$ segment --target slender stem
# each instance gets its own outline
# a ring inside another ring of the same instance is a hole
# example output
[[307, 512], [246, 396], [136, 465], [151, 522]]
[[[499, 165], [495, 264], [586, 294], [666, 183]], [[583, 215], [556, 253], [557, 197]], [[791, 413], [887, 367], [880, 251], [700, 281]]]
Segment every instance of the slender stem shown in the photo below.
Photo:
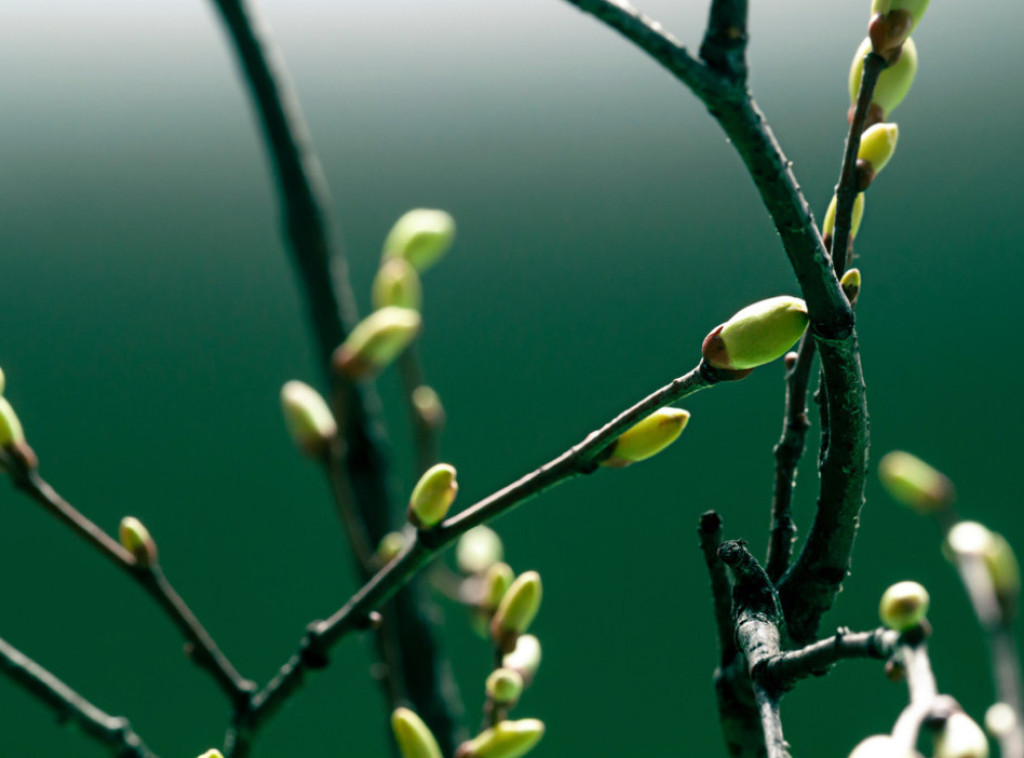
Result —
[[918, 644], [899, 644], [896, 655], [906, 673], [906, 681], [911, 701], [898, 718], [892, 733], [894, 740], [907, 750], [911, 750], [916, 746], [921, 725], [932, 709], [939, 694], [931, 667], [926, 645], [922, 642]]
[[26, 691], [37, 698], [53, 710], [60, 719], [68, 718], [78, 724], [85, 734], [104, 744], [115, 757], [122, 758], [156, 758], [125, 718], [112, 716], [101, 710], [72, 689], [60, 679], [5, 641], [0, 638], [0, 669]]
[[415, 444], [417, 473], [421, 474], [440, 460], [440, 435], [443, 419], [440, 413], [428, 415], [415, 403], [414, 396], [415, 391], [424, 386], [422, 365], [417, 348], [417, 342], [413, 342], [397, 359], [397, 368], [401, 383], [404, 401]]
[[716, 511], [708, 511], [700, 516], [698, 530], [701, 548], [711, 583], [711, 591], [720, 651], [720, 665], [724, 667], [730, 664], [738, 652], [735, 641], [731, 599], [732, 585], [725, 565], [718, 557], [718, 550], [722, 542], [722, 519]]
[[327, 479], [338, 516], [341, 522], [352, 550], [360, 575], [369, 575], [373, 571], [375, 550], [370, 540], [366, 527], [358, 513], [351, 482], [347, 474], [344, 462], [344, 445], [336, 438], [326, 448], [322, 462], [323, 471]]
[[898, 632], [883, 627], [872, 631], [855, 633], [842, 628], [831, 637], [811, 644], [797, 650], [783, 652], [768, 664], [765, 676], [781, 690], [789, 690], [797, 681], [810, 676], [820, 676], [827, 672], [831, 666], [841, 660], [864, 658], [886, 660], [892, 656], [899, 638]]

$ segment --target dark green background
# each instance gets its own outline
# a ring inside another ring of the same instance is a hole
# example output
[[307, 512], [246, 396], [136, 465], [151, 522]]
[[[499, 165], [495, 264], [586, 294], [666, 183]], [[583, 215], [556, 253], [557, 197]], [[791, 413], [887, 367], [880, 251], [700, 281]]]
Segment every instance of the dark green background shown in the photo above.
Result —
[[[292, 450], [279, 418], [277, 390], [289, 378], [317, 379], [262, 150], [219, 25], [205, 2], [0, 2], [0, 366], [46, 477], [85, 512], [112, 532], [123, 514], [140, 516], [158, 540], [165, 570], [243, 672], [264, 683], [293, 650], [307, 621], [332, 612], [353, 589], [348, 558], [318, 472]], [[625, 42], [559, 0], [330, 3], [320, 0], [263, 2], [291, 66], [330, 183], [363, 309], [383, 236], [397, 215], [414, 206], [447, 208], [461, 225], [455, 250], [426, 279], [425, 368], [449, 410], [444, 457], [459, 468], [463, 506], [533, 468], [633, 401], [695, 365], [704, 333], [751, 300], [797, 291], [780, 244], [738, 160], [697, 100]], [[1022, 194], [1020, 5], [936, 3], [917, 34], [922, 66], [913, 94], [897, 112], [902, 134], [898, 155], [870, 193], [859, 249], [865, 282], [859, 309], [875, 458], [895, 447], [909, 448], [944, 469], [958, 484], [962, 508], [1024, 546], [1020, 423]], [[649, 463], [573, 482], [499, 521], [513, 567], [542, 571], [547, 599], [536, 627], [546, 649], [542, 672], [517, 713], [544, 718], [549, 731], [536, 756], [722, 755], [710, 685], [715, 653], [705, 577], [693, 530], [700, 511], [720, 508], [728, 531], [763, 552], [774, 443], [781, 423], [781, 366], [694, 397], [690, 427], [673, 449]], [[125, 714], [164, 758], [189, 758], [220, 741], [226, 713], [218, 691], [180, 655], [180, 639], [137, 588], [25, 499], [0, 490], [0, 633], [107, 710]], [[753, 2], [751, 83], [819, 215], [830, 197], [844, 136], [847, 66], [863, 32], [868, 2]], [[932, 589], [937, 677], [979, 719], [991, 696], [982, 641], [931, 525], [890, 503], [872, 478], [851, 579], [826, 625], [873, 626], [877, 599], [888, 583], [914, 577]], [[384, 756], [383, 718], [362, 642], [351, 638], [263, 734], [259, 756]], [[853, 663], [787, 697], [784, 713], [795, 755], [843, 756], [864, 735], [889, 728], [906, 696], [872, 663]], [[8, 682], [0, 680], [0, 755], [106, 755]], [[489, 653], [452, 607], [446, 634], [475, 723]], [[691, 47], [700, 42], [705, 3], [644, 2]], [[404, 490], [411, 486], [407, 435], [392, 374], [380, 379]], [[808, 523], [816, 478], [809, 464], [800, 476], [798, 519]]]

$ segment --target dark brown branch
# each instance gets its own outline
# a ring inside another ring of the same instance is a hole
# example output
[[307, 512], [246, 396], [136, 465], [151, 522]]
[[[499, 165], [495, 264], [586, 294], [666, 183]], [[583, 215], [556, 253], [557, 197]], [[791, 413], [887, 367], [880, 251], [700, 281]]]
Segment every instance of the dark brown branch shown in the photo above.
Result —
[[707, 511], [700, 516], [698, 530], [700, 545], [710, 578], [713, 606], [720, 651], [720, 665], [724, 667], [731, 663], [738, 651], [735, 642], [732, 612], [732, 585], [725, 566], [718, 558], [718, 550], [722, 542], [721, 518], [716, 511]]
[[61, 720], [70, 719], [80, 726], [84, 733], [104, 744], [116, 758], [156, 758], [125, 718], [112, 716], [95, 706], [54, 675], [5, 641], [0, 638], [0, 669], [26, 691], [50, 707]]
[[712, 0], [707, 28], [700, 50], [700, 57], [712, 68], [738, 81], [745, 81], [747, 76], [747, 68], [745, 56], [747, 41], [747, 0]]

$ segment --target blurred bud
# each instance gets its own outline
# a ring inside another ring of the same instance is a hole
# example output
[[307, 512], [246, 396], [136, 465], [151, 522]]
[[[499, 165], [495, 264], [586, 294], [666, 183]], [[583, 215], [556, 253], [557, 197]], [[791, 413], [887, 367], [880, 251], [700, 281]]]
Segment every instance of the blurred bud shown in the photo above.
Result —
[[[918, 67], [918, 56], [916, 46], [912, 39], [908, 38], [903, 45], [901, 54], [897, 60], [882, 71], [877, 81], [871, 104], [878, 109], [880, 120], [886, 119], [902, 101], [908, 93], [913, 83]], [[872, 47], [870, 38], [866, 38], [856, 52], [850, 69], [849, 80], [851, 103], [855, 104], [858, 98], [863, 72], [864, 58], [870, 52]], [[853, 106], [851, 105], [851, 121]]]
[[6, 386], [6, 380], [5, 375], [1, 367], [0, 370], [0, 394], [4, 393]]
[[850, 754], [848, 758], [914, 758], [918, 755], [915, 751], [907, 749], [889, 735], [873, 735], [860, 742]]
[[518, 701], [524, 687], [523, 677], [518, 671], [508, 668], [500, 668], [493, 671], [487, 678], [485, 687], [487, 696], [490, 700], [499, 705], [511, 705]]
[[539, 611], [542, 597], [542, 586], [540, 574], [535, 571], [528, 571], [517, 577], [503, 597], [491, 622], [491, 631], [492, 637], [503, 652], [510, 652], [514, 649], [516, 638], [527, 630]]
[[517, 721], [502, 721], [495, 726], [486, 730], [472, 740], [461, 745], [455, 754], [455, 758], [519, 758], [529, 752], [543, 736], [545, 728], [543, 723], [536, 719], [525, 719]]
[[451, 246], [455, 233], [455, 222], [449, 213], [440, 210], [416, 209], [408, 212], [397, 221], [385, 239], [383, 254], [385, 258], [399, 257], [408, 261], [417, 271], [422, 272], [434, 264]]
[[343, 344], [336, 349], [332, 357], [332, 367], [336, 372], [353, 379], [360, 379], [373, 374], [392, 362], [416, 337], [422, 327], [422, 319], [418, 312], [409, 309], [391, 306], [375, 311], [357, 324]]
[[483, 589], [480, 607], [489, 614], [494, 614], [515, 578], [514, 573], [510, 566], [506, 563], [499, 562], [492, 565], [487, 569], [483, 579]]
[[879, 607], [879, 615], [883, 624], [890, 628], [901, 632], [906, 631], [918, 625], [926, 616], [929, 604], [929, 595], [925, 588], [917, 582], [905, 581], [893, 585], [886, 590], [881, 599]]
[[741, 310], [706, 336], [702, 346], [702, 354], [707, 363], [715, 368], [741, 371], [754, 368], [779, 358], [793, 346], [803, 333], [808, 323], [807, 307], [803, 299], [787, 296], [780, 296], [757, 302]]
[[654, 456], [676, 440], [689, 421], [690, 413], [685, 410], [673, 408], [663, 408], [654, 412], [622, 433], [609, 448], [610, 452], [607, 458], [601, 461], [600, 465], [611, 468], [621, 468]]
[[859, 189], [863, 190], [867, 188], [878, 174], [883, 170], [893, 156], [898, 140], [898, 126], [893, 123], [880, 123], [870, 127], [862, 133], [857, 159]]
[[993, 541], [993, 533], [986, 527], [978, 522], [968, 521], [960, 521], [953, 526], [947, 534], [943, 552], [948, 560], [955, 561], [962, 558], [971, 557], [983, 558]]
[[861, 272], [856, 268], [850, 268], [843, 276], [840, 282], [843, 291], [851, 305], [855, 304], [861, 288]]
[[401, 706], [393, 712], [391, 721], [393, 730], [402, 758], [443, 758], [441, 751], [435, 738], [429, 728], [415, 712]]
[[997, 702], [987, 709], [984, 719], [985, 728], [990, 736], [998, 740], [1010, 734], [1017, 726], [1017, 717], [1012, 706], [1004, 702]]
[[[850, 226], [850, 242], [855, 239], [859, 231], [863, 217], [865, 204], [864, 193], [858, 192], [855, 198], [852, 210]], [[837, 205], [837, 198], [834, 194], [824, 217], [822, 227], [822, 236], [829, 246], [834, 235], [835, 217]]]
[[0, 446], [5, 447], [21, 444], [25, 442], [25, 437], [22, 425], [16, 413], [6, 398], [0, 396]]
[[482, 574], [503, 558], [503, 545], [501, 539], [496, 532], [483, 524], [468, 530], [459, 540], [456, 547], [456, 560], [459, 570], [466, 574]]
[[1021, 585], [1020, 571], [1019, 564], [1012, 548], [1005, 538], [999, 533], [992, 532], [990, 540], [982, 556], [989, 574], [1003, 613], [1004, 617], [1011, 618], [1016, 614]]
[[438, 394], [431, 386], [421, 385], [414, 389], [411, 396], [412, 403], [419, 416], [427, 423], [434, 427], [439, 427], [443, 425], [445, 418], [444, 409]]
[[377, 557], [381, 564], [383, 565], [388, 563], [401, 553], [405, 546], [406, 542], [405, 536], [400, 532], [395, 531], [387, 533], [381, 540], [377, 550]]
[[337, 425], [333, 415], [323, 397], [312, 387], [300, 381], [294, 380], [284, 384], [281, 390], [280, 398], [285, 425], [294, 442], [302, 452], [311, 457], [317, 458], [323, 455], [329, 443], [337, 434]]
[[199, 758], [223, 758], [222, 754], [219, 750], [215, 749], [211, 749], [197, 757]]
[[883, 485], [892, 497], [921, 514], [935, 513], [946, 510], [955, 499], [955, 491], [952, 483], [946, 476], [912, 454], [902, 451], [894, 451], [885, 455], [879, 463], [878, 473]]
[[416, 270], [405, 258], [388, 258], [382, 263], [373, 282], [371, 298], [373, 306], [377, 309], [393, 306], [420, 311], [422, 303], [422, 287]]
[[455, 498], [458, 490], [455, 468], [448, 464], [435, 464], [421, 476], [412, 493], [408, 509], [408, 518], [413, 525], [420, 529], [431, 529], [443, 520]]
[[119, 527], [119, 537], [121, 545], [134, 557], [137, 564], [142, 567], [148, 568], [156, 564], [158, 554], [155, 542], [146, 528], [139, 520], [130, 516], [122, 518]]
[[525, 686], [529, 686], [536, 674], [542, 659], [542, 650], [538, 638], [529, 634], [523, 634], [518, 637], [514, 650], [504, 655], [502, 661], [503, 667], [517, 671], [522, 677]]
[[965, 713], [959, 711], [951, 714], [944, 724], [936, 733], [934, 737], [934, 749], [933, 758], [988, 758], [989, 752], [988, 740], [980, 727]]

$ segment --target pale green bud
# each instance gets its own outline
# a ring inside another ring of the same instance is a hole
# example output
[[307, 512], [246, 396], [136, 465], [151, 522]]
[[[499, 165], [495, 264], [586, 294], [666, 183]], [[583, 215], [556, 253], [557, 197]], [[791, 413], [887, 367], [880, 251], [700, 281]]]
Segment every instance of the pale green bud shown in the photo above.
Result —
[[535, 676], [542, 659], [542, 649], [538, 638], [529, 634], [523, 634], [518, 637], [513, 651], [504, 655], [502, 661], [503, 667], [512, 669], [520, 673], [526, 685], [530, 684]]
[[861, 271], [856, 268], [852, 268], [845, 272], [840, 281], [841, 288], [851, 305], [855, 303], [859, 294], [861, 287]]
[[1017, 716], [1012, 706], [1004, 702], [997, 702], [987, 709], [984, 719], [985, 729], [993, 738], [1000, 739], [1010, 734], [1017, 726]]
[[307, 455], [314, 458], [322, 456], [329, 443], [337, 434], [337, 425], [333, 415], [323, 397], [314, 389], [301, 381], [293, 380], [284, 384], [281, 390], [280, 399], [286, 428], [298, 448]]
[[848, 758], [915, 758], [919, 755], [915, 751], [907, 749], [889, 735], [873, 735], [860, 742], [850, 754]]
[[5, 447], [12, 445], [17, 445], [25, 442], [25, 437], [22, 425], [16, 413], [6, 398], [0, 396], [0, 446]]
[[545, 728], [543, 723], [535, 718], [516, 721], [502, 721], [492, 728], [486, 730], [472, 740], [460, 746], [454, 758], [519, 758], [529, 752], [543, 736]]
[[672, 408], [663, 408], [654, 412], [621, 434], [610, 447], [610, 455], [599, 463], [604, 467], [621, 468], [656, 455], [677, 439], [689, 421], [690, 414], [687, 410]]
[[702, 346], [703, 357], [711, 367], [736, 371], [747, 371], [783, 356], [802, 335], [808, 323], [808, 314], [805, 302], [801, 299], [789, 296], [780, 296], [757, 302], [737, 312], [729, 320], [712, 331], [705, 339]]
[[524, 681], [522, 676], [518, 671], [508, 668], [500, 668], [493, 671], [487, 678], [485, 687], [488, 698], [499, 705], [513, 704], [519, 699], [524, 687]]
[[0, 367], [0, 394], [2, 394], [6, 387], [6, 380], [4, 372]]
[[440, 210], [416, 209], [408, 212], [399, 219], [388, 234], [384, 244], [383, 254], [385, 258], [397, 257], [404, 258], [418, 271], [422, 272], [434, 264], [451, 246], [455, 233], [455, 222], [449, 213]]
[[954, 712], [934, 736], [934, 749], [933, 758], [988, 758], [989, 752], [988, 740], [980, 727], [966, 714], [962, 712]]
[[455, 468], [448, 464], [435, 464], [421, 476], [412, 493], [408, 509], [409, 520], [419, 529], [428, 529], [434, 527], [443, 520], [455, 498], [458, 490]]
[[879, 607], [879, 613], [882, 623], [886, 626], [900, 632], [906, 631], [918, 625], [926, 616], [929, 604], [929, 595], [925, 588], [917, 582], [909, 581], [903, 581], [889, 587], [883, 595]]
[[378, 271], [372, 286], [372, 303], [376, 309], [392, 306], [420, 310], [422, 303], [422, 288], [416, 269], [404, 258], [396, 258], [385, 259]]
[[526, 632], [539, 610], [542, 597], [542, 586], [540, 574], [535, 571], [528, 571], [517, 577], [503, 597], [491, 622], [491, 633], [493, 638], [504, 652], [511, 652], [514, 648], [516, 636]]
[[411, 395], [412, 404], [422, 419], [429, 424], [435, 427], [439, 427], [444, 424], [445, 416], [444, 409], [438, 394], [431, 386], [422, 385], [415, 388]]
[[356, 379], [368, 376], [390, 364], [417, 336], [422, 326], [422, 319], [419, 313], [410, 309], [391, 306], [375, 311], [359, 323], [340, 347], [336, 349], [332, 357], [332, 368], [341, 374]]
[[994, 537], [992, 532], [986, 527], [978, 522], [968, 521], [959, 521], [948, 532], [944, 546], [944, 552], [948, 560], [953, 561], [968, 557], [983, 558], [993, 542]]
[[142, 567], [147, 568], [156, 564], [158, 556], [157, 547], [146, 527], [136, 518], [128, 516], [122, 519], [119, 526], [119, 537], [121, 545], [134, 557], [137, 564]]
[[456, 562], [459, 569], [466, 574], [481, 574], [485, 572], [493, 565], [501, 561], [503, 557], [503, 545], [500, 537], [491, 529], [483, 524], [471, 529], [460, 538], [456, 547]]
[[499, 562], [490, 566], [484, 575], [482, 597], [480, 605], [481, 609], [492, 614], [497, 609], [515, 578], [514, 572], [507, 563]]
[[[908, 93], [913, 83], [918, 67], [918, 56], [916, 46], [912, 39], [908, 39], [903, 43], [902, 54], [897, 61], [883, 70], [878, 78], [871, 103], [880, 109], [880, 116], [884, 121], [902, 101]], [[849, 76], [849, 83], [851, 103], [856, 103], [860, 88], [863, 71], [864, 58], [872, 49], [871, 38], [865, 38], [855, 54]]]
[[443, 758], [440, 748], [434, 736], [429, 728], [415, 712], [401, 706], [393, 712], [391, 721], [393, 730], [402, 758]]
[[893, 498], [922, 514], [939, 512], [948, 508], [955, 498], [955, 492], [952, 482], [943, 474], [912, 454], [902, 451], [893, 451], [884, 456], [879, 464], [878, 472], [882, 484]]
[[377, 552], [377, 557], [381, 564], [387, 564], [397, 556], [405, 548], [406, 540], [405, 536], [400, 532], [389, 532], [380, 541]]
[[211, 749], [197, 757], [200, 758], [223, 758], [222, 754], [219, 750], [215, 749]]
[[[856, 195], [853, 206], [851, 215], [850, 232], [850, 241], [854, 240], [858, 233], [862, 222], [865, 204], [864, 193], [861, 192]], [[822, 237], [831, 243], [831, 239], [834, 235], [835, 217], [837, 206], [837, 197], [834, 195], [827, 209], [822, 226]]]
[[870, 127], [862, 134], [857, 158], [860, 170], [867, 173], [868, 179], [861, 179], [862, 189], [865, 181], [869, 182], [883, 170], [893, 156], [898, 140], [898, 126], [893, 123], [880, 123]]
[[1012, 548], [1005, 538], [1000, 534], [992, 532], [990, 541], [982, 556], [1003, 611], [1008, 616], [1012, 616], [1016, 611], [1021, 585], [1021, 581], [1019, 564]]

